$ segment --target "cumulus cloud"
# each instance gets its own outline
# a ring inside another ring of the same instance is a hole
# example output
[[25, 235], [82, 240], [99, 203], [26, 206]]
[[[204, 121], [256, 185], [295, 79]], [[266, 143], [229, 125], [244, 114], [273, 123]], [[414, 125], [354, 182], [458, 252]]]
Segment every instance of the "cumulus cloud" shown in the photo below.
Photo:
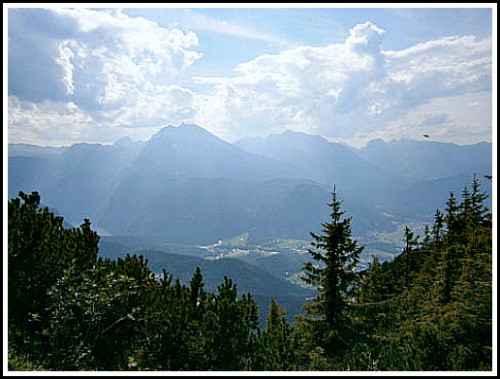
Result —
[[8, 137], [9, 143], [23, 143], [56, 146], [67, 146], [78, 142], [99, 143], [112, 143], [123, 137], [128, 136], [135, 140], [146, 140], [166, 124], [153, 124], [139, 128], [118, 128], [114, 122], [96, 121], [85, 111], [72, 102], [66, 102], [46, 100], [37, 103], [21, 100], [15, 96], [8, 96], [8, 116], [9, 130]]
[[[75, 83], [73, 87], [74, 97], [98, 120], [120, 126], [148, 126], [159, 120], [169, 119], [175, 113], [186, 117], [185, 105], [190, 91], [173, 86], [180, 72], [186, 69], [201, 57], [201, 53], [193, 50], [198, 44], [198, 38], [194, 32], [184, 32], [175, 27], [162, 28], [155, 22], [140, 17], [132, 18], [117, 10], [107, 12], [84, 9], [66, 9], [62, 8], [53, 10], [60, 15], [74, 19], [78, 25], [79, 39], [73, 43], [73, 53], [72, 57]], [[67, 70], [68, 62], [61, 59]]]
[[[318, 47], [302, 46], [273, 55], [263, 55], [236, 67], [234, 77], [197, 78], [198, 82], [212, 86], [213, 91], [210, 95], [199, 96], [196, 103], [198, 108], [197, 119], [202, 124], [225, 133], [225, 137], [234, 139], [246, 134], [265, 135], [271, 130], [293, 129], [338, 138], [351, 138], [355, 136], [372, 135], [404, 119], [411, 111], [414, 115], [420, 107], [439, 98], [463, 99], [459, 95], [490, 91], [492, 70], [491, 39], [477, 40], [472, 36], [457, 36], [423, 43], [401, 51], [383, 51], [381, 47], [385, 31], [370, 21], [353, 27], [344, 43]], [[429, 120], [438, 116], [432, 114], [427, 116]], [[442, 115], [444, 110], [437, 110], [437, 115]]]
[[199, 111], [198, 118], [202, 124], [214, 125], [223, 123], [232, 128], [228, 131], [235, 136], [249, 129], [256, 134], [265, 132], [273, 127], [281, 126], [282, 128], [305, 129], [312, 132], [321, 125], [321, 119], [330, 120], [336, 107], [340, 114], [356, 103], [349, 100], [355, 90], [357, 80], [353, 80], [353, 74], [363, 75], [370, 72], [373, 59], [358, 53], [347, 44], [338, 44], [320, 48], [316, 48], [304, 46], [282, 52], [275, 55], [264, 55], [236, 67], [237, 76], [229, 78], [195, 78], [201, 83], [213, 85], [214, 92], [199, 99]]
[[[185, 69], [201, 57], [201, 53], [189, 49], [198, 46], [198, 38], [194, 32], [184, 32], [175, 27], [167, 28], [160, 27], [156, 22], [139, 17], [132, 18], [126, 15], [119, 10], [113, 10], [108, 12], [85, 9], [71, 9], [59, 8], [52, 10], [60, 15], [74, 19], [78, 26], [80, 45], [80, 59], [84, 65], [87, 58], [94, 57], [98, 59], [100, 64], [97, 69], [101, 75], [115, 74], [124, 79], [139, 85], [151, 79], [165, 83], [180, 71]], [[94, 68], [90, 62], [86, 70]]]
[[74, 57], [73, 50], [69, 47], [76, 44], [74, 41], [64, 41], [59, 44], [59, 55], [56, 59], [56, 63], [62, 68], [63, 74], [61, 80], [65, 87], [67, 94], [72, 95], [74, 92], [74, 86], [73, 77], [74, 67], [71, 61]]
[[[9, 69], [8, 85], [9, 95], [13, 95], [25, 100], [37, 102], [49, 99], [55, 101], [66, 100], [68, 79], [64, 84], [64, 77], [70, 78], [69, 73], [70, 71], [68, 57], [63, 54], [61, 58], [60, 46], [62, 40], [71, 38], [75, 26], [64, 22], [56, 15], [48, 10], [34, 9], [9, 9], [8, 49]], [[62, 58], [59, 65], [56, 60]], [[63, 34], [66, 38], [60, 38]]]
[[[367, 83], [374, 83], [383, 77], [383, 71], [380, 67], [380, 37], [385, 32], [373, 24], [368, 22], [353, 28], [345, 44], [334, 44], [324, 47], [315, 47], [303, 46], [287, 50], [275, 55], [264, 55], [235, 67], [236, 76], [229, 78], [195, 78], [201, 83], [214, 85], [214, 92], [200, 101], [201, 107], [199, 118], [201, 123], [218, 123], [219, 119], [215, 120], [217, 109], [224, 108], [225, 112], [221, 113], [222, 121], [233, 126], [229, 132], [236, 136], [243, 131], [235, 128], [248, 129], [256, 134], [277, 127], [324, 133], [337, 121], [355, 109], [365, 106], [366, 99], [361, 93], [367, 89]], [[379, 51], [375, 55], [368, 52]], [[371, 90], [377, 90], [374, 85]], [[209, 110], [202, 108], [208, 106]]]
[[193, 93], [189, 90], [177, 85], [166, 86], [150, 84], [145, 92], [139, 89], [126, 83], [119, 83], [114, 76], [110, 76], [111, 81], [108, 85], [104, 96], [114, 103], [114, 99], [119, 98], [121, 103], [119, 107], [109, 109], [100, 112], [97, 116], [100, 122], [109, 126], [118, 125], [128, 127], [147, 127], [167, 123], [180, 123], [193, 117]]
[[364, 51], [376, 55], [379, 53], [380, 47], [385, 31], [376, 25], [368, 21], [364, 23], [356, 25], [355, 27], [351, 28], [349, 32], [349, 36], [346, 41], [346, 44], [360, 51]]
[[[87, 119], [107, 125], [114, 123], [115, 126], [149, 126], [153, 123], [168, 120], [174, 121], [189, 114], [186, 109], [191, 93], [175, 84], [180, 75], [203, 55], [195, 50], [199, 42], [195, 32], [185, 32], [176, 27], [165, 28], [152, 21], [138, 17], [132, 18], [117, 10], [100, 10], [55, 8], [48, 10], [32, 10], [16, 9], [12, 14], [9, 53], [10, 65], [9, 94], [23, 101], [33, 101], [38, 110], [50, 110], [45, 101], [77, 104], [81, 112], [86, 114]], [[57, 28], [48, 33], [52, 23], [67, 26], [61, 29]], [[38, 87], [45, 91], [44, 95], [34, 96]], [[41, 56], [41, 65], [29, 62]], [[33, 30], [26, 34], [23, 28], [29, 25]], [[16, 108], [12, 114], [13, 121], [17, 111], [23, 108]], [[26, 69], [28, 65], [31, 71], [26, 78]]]
[[492, 42], [490, 38], [479, 41], [473, 36], [444, 38], [440, 40], [423, 43], [402, 51], [388, 51], [384, 53], [391, 81], [402, 84], [413, 98], [445, 95], [445, 96], [474, 91], [481, 91], [491, 89], [492, 58], [491, 51]]
[[81, 136], [81, 131], [93, 124], [91, 117], [73, 102], [55, 102], [48, 99], [38, 103], [21, 100], [14, 96], [9, 96], [8, 103], [9, 141], [16, 142], [46, 144], [57, 146], [66, 144], [70, 141], [78, 141]]

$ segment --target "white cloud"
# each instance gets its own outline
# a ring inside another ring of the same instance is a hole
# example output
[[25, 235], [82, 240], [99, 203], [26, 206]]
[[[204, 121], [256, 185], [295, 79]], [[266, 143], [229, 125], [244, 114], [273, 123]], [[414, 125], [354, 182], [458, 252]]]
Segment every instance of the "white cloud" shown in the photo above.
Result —
[[[195, 33], [189, 32], [185, 33], [177, 28], [162, 28], [157, 23], [140, 17], [132, 18], [124, 14], [120, 10], [104, 11], [98, 11], [86, 9], [69, 9], [61, 8], [52, 10], [62, 16], [69, 17], [76, 21], [79, 28], [78, 40], [72, 44], [78, 49], [78, 56], [71, 56], [77, 67], [73, 66], [75, 80], [74, 90], [85, 92], [85, 87], [78, 89], [79, 85], [85, 86], [90, 79], [99, 82], [100, 87], [96, 95], [97, 103], [109, 105], [120, 104], [124, 101], [114, 89], [117, 85], [125, 87], [129, 90], [138, 90], [142, 92], [142, 87], [149, 83], [169, 85], [173, 83], [180, 72], [186, 69], [201, 57], [201, 53], [190, 49], [198, 46], [198, 39]], [[69, 58], [60, 58], [58, 62], [65, 67], [65, 77], [68, 77], [69, 65]], [[65, 48], [66, 56], [72, 51]], [[78, 83], [79, 78], [83, 79]]]
[[389, 78], [395, 82], [403, 83], [407, 90], [426, 98], [431, 90], [436, 94], [448, 94], [452, 91], [461, 92], [476, 90], [483, 90], [491, 85], [492, 61], [491, 46], [491, 38], [478, 41], [472, 36], [463, 36], [461, 37], [450, 37], [435, 41], [426, 42], [398, 52], [388, 51], [384, 53], [387, 59], [387, 66], [390, 73]]
[[168, 123], [158, 124], [150, 124], [146, 127], [134, 128], [117, 127], [117, 124], [111, 121], [94, 120], [90, 114], [72, 102], [57, 102], [48, 100], [37, 103], [19, 100], [16, 96], [8, 96], [8, 120], [9, 124], [8, 133], [9, 143], [23, 143], [56, 146], [67, 146], [78, 142], [99, 143], [112, 143], [126, 135], [136, 140], [143, 140], [147, 139]]
[[356, 25], [356, 26], [350, 29], [349, 36], [346, 41], [346, 45], [352, 46], [360, 50], [366, 49], [366, 51], [378, 54], [382, 40], [385, 31], [376, 25], [368, 21], [364, 23]]
[[110, 126], [147, 127], [168, 123], [180, 123], [184, 121], [189, 121], [193, 116], [193, 93], [189, 90], [177, 85], [166, 86], [149, 84], [146, 91], [142, 91], [125, 83], [120, 83], [116, 82], [107, 86], [108, 93], [104, 96], [111, 98], [119, 98], [122, 102], [120, 107], [105, 111], [100, 112], [98, 115], [102, 123]]
[[[304, 46], [284, 51], [276, 55], [263, 55], [253, 60], [235, 67], [236, 76], [228, 78], [196, 78], [200, 83], [213, 84], [214, 92], [200, 100], [198, 119], [201, 124], [214, 128], [221, 128], [220, 123], [225, 124], [226, 138], [236, 138], [244, 134], [264, 134], [271, 128], [292, 129], [320, 133], [325, 133], [353, 110], [363, 108], [367, 112], [375, 107], [363, 96], [363, 92], [374, 91], [378, 86], [368, 84], [377, 82], [381, 77], [379, 44], [383, 31], [371, 23], [365, 23], [354, 28], [344, 44], [334, 44], [324, 47], [312, 47]], [[378, 50], [378, 54], [372, 54]]]
[[490, 92], [480, 92], [478, 93], [469, 93], [453, 96], [435, 98], [412, 109], [402, 117], [391, 122], [387, 125], [386, 137], [399, 138], [398, 133], [404, 132], [405, 136], [411, 138], [419, 138], [424, 134], [429, 134], [434, 139], [440, 141], [447, 141], [452, 140], [458, 143], [468, 143], [491, 140], [492, 134], [492, 97]]
[[[467, 95], [482, 92], [490, 95], [492, 70], [491, 39], [477, 40], [473, 36], [452, 37], [426, 42], [401, 51], [382, 51], [381, 46], [384, 30], [369, 22], [353, 27], [344, 43], [320, 47], [302, 46], [273, 55], [266, 54], [237, 66], [233, 77], [212, 77], [194, 78], [200, 83], [211, 87], [213, 93], [195, 96], [196, 121], [228, 139], [236, 139], [245, 135], [265, 135], [271, 130], [295, 129], [336, 138], [360, 138], [370, 135], [380, 136], [381, 130], [397, 138], [414, 135], [408, 127], [401, 128], [398, 133], [391, 133], [390, 126], [401, 125], [428, 104], [438, 104], [458, 109], [467, 109], [462, 103]], [[454, 122], [446, 124], [448, 134], [452, 136], [452, 130], [465, 132], [466, 125], [492, 125], [475, 112], [471, 112], [466, 116], [452, 118]], [[428, 121], [451, 111], [447, 108], [430, 112]], [[481, 135], [485, 136], [483, 127]]]
[[[23, 58], [44, 54], [54, 66], [51, 70], [42, 71], [45, 67], [32, 66], [40, 72], [32, 76], [43, 78], [43, 89], [49, 82], [56, 83], [52, 88], [57, 88], [62, 92], [40, 100], [16, 94], [9, 97], [9, 137], [15, 141], [61, 144], [89, 139], [89, 131], [96, 133], [90, 139], [97, 140], [130, 133], [125, 127], [156, 128], [161, 124], [183, 122], [192, 117], [192, 92], [176, 84], [188, 68], [203, 55], [195, 49], [199, 42], [195, 32], [184, 32], [176, 26], [162, 27], [155, 22], [139, 17], [130, 17], [118, 10], [102, 10], [55, 8], [36, 12], [35, 30], [40, 33], [29, 33], [21, 37], [23, 26], [33, 21], [34, 11], [19, 10], [15, 12], [16, 28], [10, 38], [16, 39], [15, 51], [22, 54], [14, 54], [9, 66], [14, 67], [25, 64]], [[64, 26], [51, 33], [44, 33], [49, 23]], [[41, 48], [48, 45], [51, 49], [22, 52], [23, 48]], [[24, 43], [24, 39], [31, 40], [29, 44]], [[15, 84], [17, 78], [12, 78]], [[116, 131], [110, 132], [113, 127]]]
[[[162, 28], [155, 22], [140, 18], [132, 18], [124, 14], [120, 10], [100, 11], [85, 9], [74, 9], [56, 8], [51, 11], [56, 13], [61, 17], [75, 21], [78, 29], [71, 40], [61, 40], [58, 45], [58, 55], [54, 60], [61, 70], [60, 80], [63, 84], [69, 100], [76, 102], [86, 116], [103, 125], [130, 126], [151, 126], [158, 123], [182, 121], [190, 115], [190, 103], [192, 94], [187, 90], [175, 84], [180, 74], [201, 57], [201, 53], [193, 50], [198, 44], [198, 38], [194, 32], [184, 32], [176, 27]], [[41, 113], [41, 119], [45, 119], [49, 110], [55, 108], [54, 101], [49, 107], [46, 103], [33, 106]], [[16, 108], [12, 114], [12, 121], [21, 117], [16, 113], [20, 108]], [[56, 112], [57, 117], [68, 122], [66, 115]]]
[[77, 44], [73, 41], [68, 40], [60, 43], [58, 49], [59, 47], [59, 55], [56, 59], [56, 63], [62, 68], [63, 74], [61, 80], [64, 85], [66, 89], [67, 94], [72, 95], [74, 92], [74, 86], [73, 77], [74, 67], [71, 62], [74, 57], [74, 53], [70, 47], [75, 47], [73, 46]]
[[[184, 32], [176, 27], [166, 28], [160, 27], [156, 22], [140, 17], [130, 17], [118, 10], [100, 11], [85, 9], [75, 9], [57, 8], [52, 10], [61, 15], [74, 19], [79, 26], [80, 38], [86, 41], [86, 46], [90, 53], [94, 53], [103, 60], [110, 60], [103, 65], [108, 70], [117, 70], [123, 75], [130, 73], [132, 78], [140, 77], [135, 71], [139, 71], [146, 75], [157, 75], [168, 76], [188, 67], [203, 55], [190, 49], [198, 46], [198, 38], [194, 32]], [[118, 64], [123, 57], [127, 62], [128, 66]]]
[[351, 136], [340, 138], [328, 138], [333, 141], [342, 141], [357, 147], [361, 147], [371, 140], [380, 138], [387, 141], [395, 139], [405, 138], [417, 140], [424, 140], [423, 134], [429, 135], [432, 141], [447, 142], [453, 142], [459, 144], [469, 144], [492, 140], [492, 97], [490, 92], [469, 93], [455, 96], [443, 97], [438, 97], [414, 107], [402, 116], [391, 121], [379, 128], [362, 132], [358, 132]]
[[57, 146], [66, 144], [70, 141], [74, 142], [79, 141], [81, 131], [93, 123], [92, 118], [86, 112], [81, 109], [73, 102], [56, 102], [47, 100], [39, 103], [35, 103], [27, 101], [23, 101], [14, 96], [9, 96], [8, 103], [9, 142], [24, 143], [32, 143], [45, 144]]

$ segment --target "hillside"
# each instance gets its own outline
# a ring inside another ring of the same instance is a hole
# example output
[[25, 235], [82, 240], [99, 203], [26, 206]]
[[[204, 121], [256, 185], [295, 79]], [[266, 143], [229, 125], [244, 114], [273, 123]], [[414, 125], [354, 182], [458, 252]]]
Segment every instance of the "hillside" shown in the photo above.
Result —
[[177, 254], [165, 251], [151, 250], [135, 251], [131, 248], [104, 238], [99, 242], [99, 256], [115, 260], [133, 252], [134, 254], [141, 255], [148, 261], [148, 265], [154, 273], [161, 274], [163, 268], [176, 279], [180, 279], [181, 283], [188, 285], [197, 266], [201, 269], [206, 291], [216, 292], [217, 286], [224, 281], [224, 276], [235, 279], [239, 293], [251, 292], [259, 306], [259, 316], [262, 323], [264, 323], [271, 297], [275, 299], [288, 311], [289, 320], [293, 322], [293, 316], [304, 312], [302, 308], [307, 297], [314, 295], [314, 291], [306, 289], [282, 279], [278, 278], [272, 273], [264, 269], [237, 259], [224, 258], [220, 259], [204, 259], [198, 256], [182, 254]]

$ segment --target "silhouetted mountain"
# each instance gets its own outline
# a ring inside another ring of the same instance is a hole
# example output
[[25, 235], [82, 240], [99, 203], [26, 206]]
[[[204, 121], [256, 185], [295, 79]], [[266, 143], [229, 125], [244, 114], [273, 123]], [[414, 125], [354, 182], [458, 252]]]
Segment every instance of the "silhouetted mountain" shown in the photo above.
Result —
[[61, 147], [41, 146], [25, 144], [8, 144], [8, 154], [9, 158], [21, 156], [22, 157], [50, 157], [62, 154], [68, 147]]
[[250, 291], [259, 304], [261, 320], [265, 318], [271, 296], [288, 310], [289, 317], [301, 312], [304, 301], [310, 292], [285, 280], [290, 272], [292, 281], [306, 258], [299, 254], [248, 254], [247, 259], [215, 259], [208, 250], [194, 245], [208, 245], [246, 233], [253, 246], [284, 238], [310, 240], [310, 232], [321, 233], [322, 222], [329, 218], [329, 204], [334, 184], [347, 216], [352, 216], [353, 235], [364, 239], [375, 254], [384, 253], [383, 258], [399, 249], [392, 244], [371, 239], [374, 232], [393, 231], [400, 225], [416, 221], [432, 222], [436, 208], [442, 209], [451, 190], [459, 197], [465, 185], [469, 185], [475, 171], [483, 185], [482, 189], [491, 193], [491, 182], [483, 176], [492, 173], [492, 145], [485, 143], [470, 146], [410, 141], [373, 141], [362, 149], [355, 149], [314, 136], [292, 132], [261, 138], [245, 139], [233, 144], [223, 141], [196, 125], [163, 128], [147, 142], [137, 144], [128, 138], [121, 139], [113, 145], [83, 144], [57, 148], [26, 145], [9, 145], [8, 193], [10, 198], [17, 196], [18, 191], [39, 191], [45, 204], [64, 216], [67, 224], [79, 225], [86, 216], [101, 236], [100, 255], [113, 258], [137, 251], [145, 255], [154, 271], [159, 272], [164, 268], [187, 284], [197, 266], [201, 267], [207, 290], [215, 291], [225, 275], [233, 279], [241, 292]]
[[28, 145], [9, 145], [9, 197], [15, 197], [20, 190], [26, 192], [39, 191], [43, 197], [44, 202], [52, 205], [61, 211], [70, 222], [79, 224], [84, 217], [94, 219], [95, 213], [103, 201], [113, 192], [115, 183], [121, 176], [123, 171], [134, 160], [141, 149], [141, 143], [106, 145], [82, 143], [60, 148], [32, 146]]
[[296, 167], [271, 159], [257, 156], [248, 153], [239, 148], [216, 137], [198, 126], [190, 124], [183, 124], [178, 127], [169, 126], [162, 129], [149, 140], [135, 162], [131, 166], [129, 171], [133, 173], [150, 174], [186, 178], [204, 178], [227, 179], [250, 181], [262, 181], [276, 178], [297, 179], [301, 177]]
[[379, 139], [371, 141], [363, 148], [359, 150], [359, 154], [368, 161], [377, 166], [386, 172], [406, 178], [412, 182], [437, 179], [453, 176], [459, 173], [470, 173], [474, 172], [478, 174], [491, 173], [492, 165], [492, 143], [482, 143], [461, 146], [450, 143], [445, 143], [426, 141], [415, 141], [403, 139], [386, 142]]
[[[361, 149], [351, 149], [339, 143], [331, 143], [321, 137], [288, 131], [280, 135], [271, 135], [266, 138], [245, 138], [236, 144], [250, 152], [286, 161], [298, 166], [307, 174], [307, 178], [326, 185], [336, 185], [341, 198], [346, 202], [346, 209], [354, 214], [353, 225], [355, 232], [362, 233], [368, 230], [382, 230], [390, 228], [391, 221], [403, 223], [413, 218], [428, 219], [432, 217], [436, 208], [444, 206], [443, 195], [446, 199], [451, 191], [459, 196], [464, 186], [470, 184], [475, 172], [480, 177], [492, 171], [492, 145], [488, 143], [460, 146], [454, 144], [423, 141], [402, 140], [387, 142], [380, 140], [374, 140]], [[394, 215], [391, 220], [380, 216], [381, 212]], [[485, 190], [491, 189], [491, 183], [485, 182]]]
[[364, 159], [347, 147], [339, 143], [332, 143], [319, 136], [314, 136], [296, 132], [287, 131], [280, 135], [269, 135], [266, 139], [250, 138], [238, 141], [237, 145], [250, 152], [284, 161], [299, 167], [305, 173], [306, 178], [331, 187], [335, 184], [340, 193], [347, 198], [371, 204], [378, 204], [391, 197], [391, 191], [403, 188], [404, 182], [400, 178], [382, 170]]
[[[407, 217], [416, 216], [428, 217], [429, 222], [433, 222], [433, 217], [437, 208], [444, 211], [446, 202], [449, 198], [450, 192], [454, 193], [456, 198], [460, 198], [465, 187], [469, 187], [475, 175], [470, 172], [462, 172], [457, 175], [433, 180], [424, 180], [416, 183], [401, 191], [397, 196], [401, 199], [410, 199], [413, 201], [403, 202], [403, 207], [397, 208], [400, 214]], [[478, 175], [477, 178], [481, 185], [481, 190], [491, 194], [492, 192], [492, 182], [483, 177]], [[484, 203], [491, 209], [492, 204], [491, 196]]]

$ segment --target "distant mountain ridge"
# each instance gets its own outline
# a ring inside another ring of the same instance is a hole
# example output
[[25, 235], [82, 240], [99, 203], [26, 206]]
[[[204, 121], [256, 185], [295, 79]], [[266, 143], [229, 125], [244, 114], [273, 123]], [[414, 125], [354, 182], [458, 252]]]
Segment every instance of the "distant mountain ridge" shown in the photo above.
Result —
[[373, 201], [387, 195], [387, 188], [403, 188], [405, 183], [401, 179], [384, 170], [340, 143], [332, 143], [319, 136], [314, 136], [297, 132], [287, 131], [280, 135], [271, 134], [265, 139], [244, 139], [236, 142], [237, 145], [250, 152], [264, 156], [282, 160], [297, 166], [303, 171], [307, 173], [307, 178], [327, 186], [336, 185], [338, 190], [350, 197], [348, 193], [355, 193], [357, 198], [363, 201], [369, 200]]
[[[15, 197], [19, 191], [39, 190], [44, 203], [59, 210], [71, 223], [78, 224], [85, 216], [112, 235], [128, 235], [161, 241], [193, 243], [210, 243], [249, 231], [255, 238], [308, 238], [309, 231], [317, 231], [328, 215], [327, 205], [334, 184], [348, 214], [352, 215], [354, 232], [359, 235], [375, 230], [389, 230], [413, 217], [430, 218], [436, 208], [443, 208], [443, 198], [450, 190], [459, 195], [464, 186], [470, 183], [474, 172], [481, 179], [492, 170], [492, 143], [483, 143], [467, 146], [424, 141], [403, 140], [387, 142], [376, 140], [361, 149], [352, 149], [338, 143], [329, 142], [323, 138], [290, 131], [265, 138], [247, 138], [232, 144], [218, 138], [197, 125], [185, 124], [177, 127], [171, 126], [162, 129], [146, 142], [133, 142], [126, 137], [113, 145], [81, 144], [59, 148], [24, 145], [9, 145], [9, 198]], [[484, 190], [491, 191], [491, 181], [483, 180]], [[436, 192], [449, 185], [445, 194]]]
[[479, 174], [491, 173], [492, 165], [492, 144], [483, 142], [471, 145], [465, 145], [461, 146], [450, 143], [427, 141], [415, 141], [403, 139], [386, 142], [379, 139], [370, 141], [365, 147], [359, 150], [360, 156], [371, 162], [385, 171], [408, 178], [413, 181], [438, 179], [455, 175], [461, 173], [471, 172], [475, 171]]
[[29, 192], [36, 190], [40, 192], [43, 202], [57, 209], [72, 223], [79, 224], [85, 216], [94, 221], [96, 211], [110, 194], [125, 168], [130, 165], [142, 148], [143, 143], [105, 145], [80, 143], [67, 147], [44, 147], [28, 145], [9, 145], [9, 178], [8, 192], [9, 198], [15, 197], [19, 191]]
[[296, 173], [297, 168], [276, 160], [256, 156], [245, 151], [236, 146], [218, 138], [199, 126], [191, 124], [183, 124], [178, 127], [165, 127], [158, 132], [148, 141], [130, 169], [143, 173], [159, 174], [180, 177], [221, 179], [225, 178], [242, 180], [259, 181], [277, 178], [297, 179], [301, 176]]

